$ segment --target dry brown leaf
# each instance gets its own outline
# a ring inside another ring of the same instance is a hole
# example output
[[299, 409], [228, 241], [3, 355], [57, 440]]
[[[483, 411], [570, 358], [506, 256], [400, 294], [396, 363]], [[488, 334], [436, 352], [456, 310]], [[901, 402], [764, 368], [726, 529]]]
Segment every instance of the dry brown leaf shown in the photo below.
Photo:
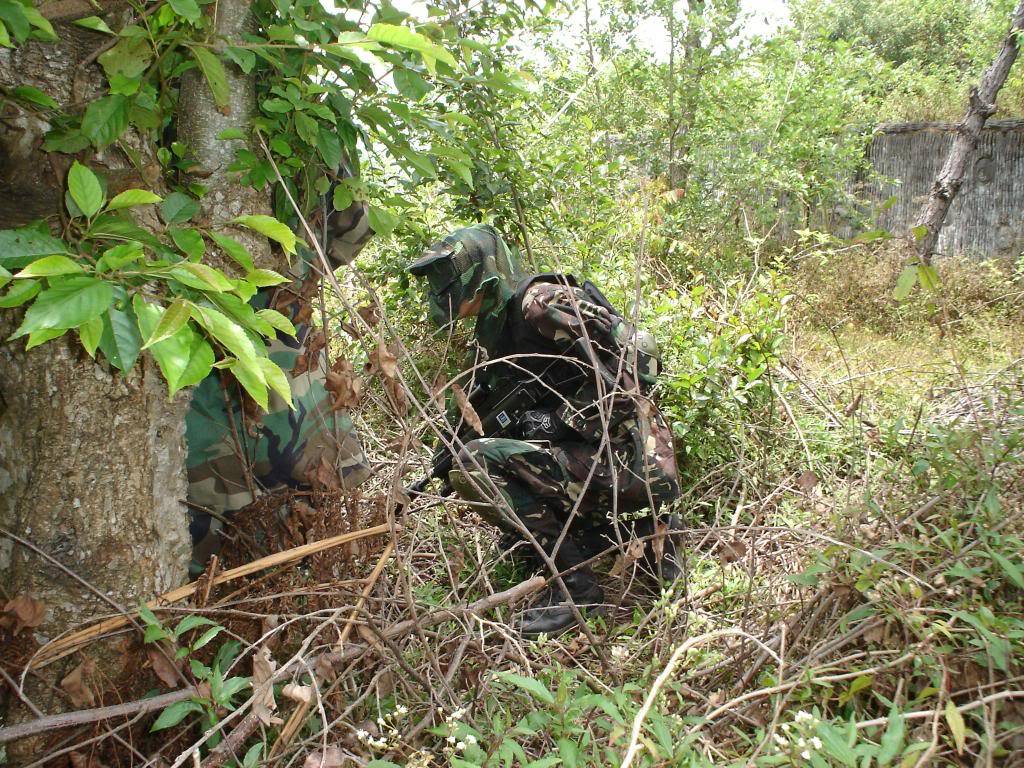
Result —
[[175, 648], [167, 643], [160, 643], [147, 648], [146, 652], [153, 670], [157, 677], [169, 688], [178, 687], [180, 662], [173, 662]]
[[815, 488], [819, 481], [817, 475], [811, 470], [805, 470], [797, 479], [797, 484], [800, 489], [806, 493], [810, 493]]
[[327, 461], [326, 457], [321, 456], [319, 462], [310, 468], [307, 472], [307, 478], [311, 484], [318, 488], [333, 491], [339, 491], [342, 489], [340, 479], [337, 471], [331, 463]]
[[480, 418], [464, 390], [457, 384], [452, 384], [452, 390], [460, 412], [467, 423], [480, 435], [484, 435], [484, 429]]
[[325, 387], [333, 395], [332, 410], [336, 411], [345, 408], [351, 408], [357, 405], [361, 398], [363, 390], [363, 383], [361, 378], [355, 376], [351, 362], [343, 358], [339, 358], [332, 364], [331, 371], [326, 374]]
[[861, 403], [863, 395], [858, 393], [850, 404], [844, 411], [844, 416], [850, 417], [858, 410]]
[[313, 696], [313, 687], [290, 683], [283, 687], [281, 692], [284, 697], [307, 705], [311, 703]]
[[660, 563], [663, 558], [667, 534], [670, 528], [669, 524], [656, 519], [654, 529], [654, 536], [651, 541], [651, 544], [655, 562]]
[[327, 654], [320, 654], [317, 658], [314, 668], [314, 672], [318, 679], [326, 683], [333, 682], [338, 676], [333, 664]]
[[386, 389], [389, 395], [396, 414], [400, 416], [404, 416], [408, 413], [409, 407], [409, 403], [405, 391], [400, 382], [396, 379], [386, 379]]
[[645, 544], [643, 540], [639, 539], [633, 539], [628, 542], [625, 552], [619, 554], [616, 558], [612, 568], [608, 574], [613, 577], [619, 577], [625, 574], [627, 568], [637, 561], [643, 556], [645, 549]]
[[280, 645], [282, 633], [275, 631], [280, 625], [280, 616], [275, 614], [268, 614], [263, 616], [261, 623], [261, 634], [264, 644], [269, 648], [273, 649]]
[[445, 388], [446, 376], [444, 370], [438, 370], [438, 371], [433, 378], [430, 389], [431, 395], [431, 401], [438, 404], [442, 404], [443, 402], [442, 394]]
[[356, 309], [356, 313], [359, 315], [369, 328], [375, 328], [379, 321], [376, 305], [364, 305]]
[[304, 761], [303, 768], [339, 768], [345, 763], [346, 758], [341, 749], [332, 746], [323, 751], [315, 751], [309, 754]]
[[45, 618], [46, 608], [42, 602], [24, 594], [20, 594], [7, 602], [3, 611], [12, 615], [14, 620], [13, 634], [18, 634], [23, 628], [33, 628], [40, 625]]
[[397, 374], [397, 358], [384, 342], [383, 340], [379, 340], [377, 346], [368, 354], [368, 366], [370, 371], [378, 371], [387, 379], [394, 379]]
[[747, 546], [741, 539], [734, 539], [728, 541], [722, 540], [719, 552], [719, 559], [724, 564], [735, 562], [743, 559], [747, 552]]
[[87, 658], [70, 672], [60, 683], [61, 687], [69, 697], [76, 708], [85, 708], [94, 706], [96, 702], [95, 694], [87, 680], [95, 673], [95, 664], [93, 660]]
[[253, 690], [253, 712], [264, 725], [281, 724], [282, 720], [273, 714], [277, 708], [274, 696], [272, 679], [277, 665], [271, 657], [269, 648], [263, 645], [253, 656], [251, 685]]

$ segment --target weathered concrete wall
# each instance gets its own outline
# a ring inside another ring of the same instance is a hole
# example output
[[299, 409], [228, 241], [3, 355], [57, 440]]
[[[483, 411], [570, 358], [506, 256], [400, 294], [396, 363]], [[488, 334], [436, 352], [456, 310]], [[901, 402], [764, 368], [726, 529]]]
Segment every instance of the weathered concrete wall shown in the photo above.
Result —
[[[948, 214], [939, 239], [938, 252], [942, 254], [963, 254], [984, 257], [1015, 257], [1024, 251], [1024, 120], [989, 121], [983, 131], [968, 175]], [[904, 123], [881, 125], [869, 148], [869, 158], [879, 178], [867, 182], [857, 194], [877, 211], [877, 225], [896, 235], [903, 235], [913, 227], [934, 180], [946, 158], [956, 127], [954, 123]], [[890, 207], [880, 210], [891, 197], [896, 199]]]

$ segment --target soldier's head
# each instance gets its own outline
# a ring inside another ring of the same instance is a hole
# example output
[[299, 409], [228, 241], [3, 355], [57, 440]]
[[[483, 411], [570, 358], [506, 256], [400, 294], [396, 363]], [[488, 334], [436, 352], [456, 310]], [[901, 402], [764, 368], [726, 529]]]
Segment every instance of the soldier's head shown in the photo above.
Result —
[[501, 312], [509, 298], [513, 295], [516, 285], [522, 274], [522, 268], [517, 254], [507, 246], [495, 229], [488, 225], [475, 225], [460, 229], [428, 247], [422, 256], [407, 267], [414, 276], [426, 277], [429, 287], [428, 294], [431, 318], [436, 325], [443, 326], [465, 317], [485, 316]]

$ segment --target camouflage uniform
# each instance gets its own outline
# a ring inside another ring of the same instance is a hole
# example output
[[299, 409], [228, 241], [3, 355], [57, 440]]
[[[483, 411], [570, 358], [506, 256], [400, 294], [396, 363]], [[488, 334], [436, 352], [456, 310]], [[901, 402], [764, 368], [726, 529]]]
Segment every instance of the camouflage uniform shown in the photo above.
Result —
[[[284, 370], [291, 386], [294, 409], [272, 392], [267, 414], [254, 409], [248, 398], [240, 398], [237, 383], [225, 385], [220, 372], [215, 371], [196, 387], [186, 420], [188, 496], [193, 508], [193, 538], [204, 539], [196, 558], [202, 563], [216, 539], [207, 535], [211, 519], [200, 510], [205, 509], [221, 515], [238, 509], [254, 501], [248, 477], [256, 493], [309, 484], [313, 475], [349, 491], [365, 481], [370, 471], [349, 413], [331, 410], [332, 397], [324, 386], [328, 368], [322, 331], [310, 326], [312, 304], [320, 284], [315, 252], [300, 247], [298, 260], [288, 274], [292, 282], [259, 291], [251, 303], [258, 308], [272, 307], [289, 317], [297, 328], [295, 338], [282, 333], [268, 343], [269, 357]], [[372, 234], [367, 222], [365, 204], [356, 202], [346, 211], [332, 213], [327, 222], [327, 254], [334, 267], [350, 262]]]
[[483, 514], [508, 532], [517, 530], [507, 518], [508, 507], [549, 553], [576, 508], [568, 534], [554, 558], [561, 569], [571, 568], [615, 538], [612, 526], [618, 515], [662, 507], [678, 496], [678, 478], [670, 428], [650, 398], [658, 361], [628, 342], [637, 332], [568, 275], [523, 276], [517, 258], [491, 227], [479, 226], [459, 230], [430, 248], [409, 270], [430, 279], [431, 316], [439, 324], [475, 314], [476, 335], [489, 360], [480, 377], [495, 391], [507, 391], [525, 378], [547, 383], [552, 394], [531, 408], [524, 437], [544, 436], [547, 440], [486, 437], [468, 441], [461, 450], [449, 482], [463, 497], [487, 503], [496, 489], [506, 504], [483, 505]]

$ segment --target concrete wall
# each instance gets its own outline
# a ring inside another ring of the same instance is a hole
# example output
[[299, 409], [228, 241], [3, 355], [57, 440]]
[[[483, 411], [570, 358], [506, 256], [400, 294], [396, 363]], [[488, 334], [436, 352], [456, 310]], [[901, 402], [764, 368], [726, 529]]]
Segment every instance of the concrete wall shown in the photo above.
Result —
[[[983, 131], [968, 173], [945, 221], [938, 245], [938, 253], [975, 255], [981, 257], [1017, 257], [1024, 249], [1024, 120], [990, 120]], [[904, 123], [881, 125], [869, 148], [869, 156], [878, 178], [861, 184], [857, 194], [874, 209], [878, 226], [896, 235], [904, 235], [913, 226], [935, 178], [946, 158], [957, 125], [950, 123]], [[889, 198], [896, 198], [888, 208], [882, 209]]]

